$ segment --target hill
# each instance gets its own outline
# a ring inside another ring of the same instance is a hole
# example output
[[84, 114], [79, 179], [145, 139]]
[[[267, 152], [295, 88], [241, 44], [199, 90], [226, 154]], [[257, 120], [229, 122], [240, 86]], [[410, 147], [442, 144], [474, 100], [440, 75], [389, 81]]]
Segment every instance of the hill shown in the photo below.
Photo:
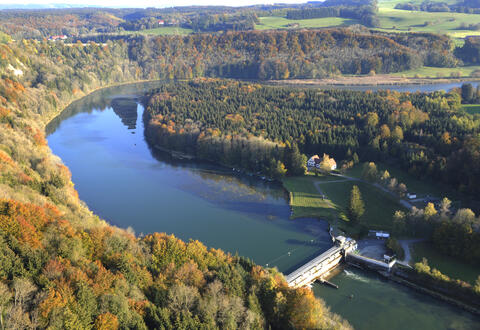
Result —
[[349, 328], [348, 324], [333, 314], [307, 289], [291, 290], [282, 275], [273, 269], [264, 269], [243, 258], [229, 255], [219, 250], [208, 249], [198, 241], [183, 242], [172, 236], [157, 233], [138, 238], [130, 231], [113, 227], [98, 218], [78, 198], [68, 169], [51, 153], [44, 136], [44, 125], [72, 101], [97, 88], [125, 82], [146, 79], [148, 70], [129, 56], [127, 43], [61, 45], [56, 43], [25, 41], [0, 45], [0, 245], [3, 252], [0, 257], [0, 324], [6, 328], [65, 328], [70, 329], [163, 328], [276, 328], [288, 326], [294, 328]]

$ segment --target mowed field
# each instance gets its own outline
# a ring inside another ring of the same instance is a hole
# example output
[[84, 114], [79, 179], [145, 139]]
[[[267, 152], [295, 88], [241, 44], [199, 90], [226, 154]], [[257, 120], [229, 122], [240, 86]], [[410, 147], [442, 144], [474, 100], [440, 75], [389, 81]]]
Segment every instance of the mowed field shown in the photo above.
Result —
[[[284, 17], [273, 16], [269, 17], [259, 17], [260, 24], [256, 24], [255, 28], [259, 30], [274, 29], [299, 28], [320, 28], [327, 27], [346, 26], [358, 23], [358, 20], [342, 18], [335, 17], [317, 18], [313, 19], [293, 20], [287, 19]], [[293, 25], [298, 24], [298, 27]]]
[[444, 274], [452, 278], [462, 280], [474, 284], [480, 273], [480, 265], [467, 264], [459, 261], [455, 258], [439, 253], [434, 246], [426, 242], [412, 244], [412, 257], [415, 262], [420, 262], [423, 258], [427, 258], [430, 267], [438, 269]]
[[416, 69], [404, 71], [399, 72], [390, 74], [393, 76], [406, 77], [411, 78], [415, 77], [420, 78], [434, 78], [457, 77], [471, 77], [473, 76], [480, 77], [480, 66], [470, 66], [450, 68], [434, 67], [429, 67], [423, 66]]
[[466, 105], [462, 105], [462, 109], [468, 113], [471, 114], [480, 114], [480, 104], [464, 104]]
[[399, 10], [386, 7], [382, 7], [382, 3], [380, 3], [379, 13], [380, 27], [377, 29], [392, 32], [427, 32], [447, 34], [454, 38], [463, 38], [468, 35], [480, 35], [480, 31], [475, 31], [462, 29], [461, 24], [467, 25], [480, 23], [480, 15], [446, 12], [429, 12], [415, 11]]
[[[427, 32], [447, 34], [458, 40], [468, 35], [480, 35], [480, 31], [474, 31], [465, 29], [460, 26], [465, 25], [480, 23], [480, 15], [474, 14], [467, 14], [451, 12], [430, 12], [399, 10], [394, 9], [395, 5], [405, 1], [395, 0], [393, 1], [379, 1], [379, 11], [378, 16], [380, 21], [380, 25], [376, 30], [391, 32]], [[273, 16], [275, 17], [259, 17], [260, 24], [256, 25], [256, 29], [273, 29], [296, 28], [318, 28], [327, 27], [346, 26], [359, 23], [357, 20], [332, 17], [325, 18], [298, 20], [290, 20], [283, 17]], [[421, 3], [423, 1], [415, 0], [411, 2]], [[454, 0], [447, 0], [446, 2], [454, 3]], [[293, 26], [296, 22], [299, 26]]]
[[352, 188], [355, 184], [359, 187], [365, 206], [365, 213], [361, 221], [370, 229], [381, 229], [390, 230], [392, 227], [393, 215], [396, 210], [403, 210], [397, 199], [387, 194], [375, 187], [367, 183], [330, 176], [306, 176], [304, 177], [293, 177], [285, 178], [283, 182], [284, 186], [291, 194], [292, 218], [299, 218], [312, 217], [326, 220], [336, 225], [343, 230], [352, 233], [356, 233], [360, 229], [356, 225], [349, 223], [345, 216], [349, 201]]
[[308, 176], [303, 177], [289, 177], [284, 179], [283, 182], [284, 187], [290, 192], [290, 203], [293, 212], [290, 218], [320, 218], [332, 221], [339, 215], [338, 210], [329, 199], [322, 199], [317, 189], [314, 185], [315, 178]]
[[[447, 197], [451, 199], [455, 199], [456, 195], [451, 189], [435, 182], [425, 180], [421, 180], [398, 167], [396, 167], [382, 163], [377, 162], [376, 165], [379, 172], [388, 171], [391, 178], [396, 178], [399, 183], [404, 183], [407, 187], [408, 191], [415, 192], [419, 198], [424, 197], [428, 195], [440, 198]], [[347, 169], [346, 175], [356, 178], [361, 178], [364, 164], [363, 163], [355, 166], [348, 170]]]

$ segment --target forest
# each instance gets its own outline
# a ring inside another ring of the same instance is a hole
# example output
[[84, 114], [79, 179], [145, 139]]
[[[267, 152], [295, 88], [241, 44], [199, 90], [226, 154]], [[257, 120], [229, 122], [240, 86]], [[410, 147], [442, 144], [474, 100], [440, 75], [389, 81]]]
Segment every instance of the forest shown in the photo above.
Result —
[[72, 101], [98, 88], [120, 83], [148, 79], [140, 65], [129, 58], [128, 45], [124, 42], [109, 42], [104, 45], [93, 44], [64, 46], [56, 43], [24, 40], [0, 44], [0, 242], [2, 252], [0, 260], [0, 328], [7, 328], [141, 329], [152, 328], [304, 328], [349, 329], [349, 325], [334, 314], [307, 289], [292, 290], [288, 287], [282, 275], [273, 269], [265, 269], [248, 260], [206, 247], [197, 241], [183, 242], [172, 236], [157, 233], [138, 238], [132, 231], [113, 227], [94, 215], [79, 198], [72, 182], [70, 172], [48, 147], [43, 126]]
[[161, 79], [188, 78], [203, 76], [257, 79], [320, 78], [336, 74], [368, 74], [396, 72], [417, 67], [425, 64], [439, 66], [453, 67], [459, 62], [453, 54], [451, 41], [448, 37], [429, 34], [396, 34], [360, 32], [345, 28], [333, 29], [301, 31], [230, 32], [219, 35], [207, 34], [198, 34], [182, 37], [177, 36], [149, 38], [139, 37], [128, 40], [130, 59], [140, 63], [145, 71]]
[[[0, 30], [10, 35], [16, 39], [29, 38], [34, 38], [38, 40], [54, 35], [67, 35], [71, 37], [78, 37], [87, 35], [107, 33], [119, 33], [123, 31], [137, 31], [165, 26], [177, 26], [185, 28], [190, 28], [198, 32], [253, 30], [258, 16], [267, 16], [273, 13], [284, 12], [291, 10], [314, 9], [324, 5], [318, 2], [310, 2], [302, 4], [284, 4], [256, 5], [239, 7], [223, 6], [194, 6], [159, 8], [67, 8], [53, 10], [47, 9], [13, 9], [0, 11]], [[332, 7], [358, 5], [353, 1], [331, 0], [324, 3]], [[350, 10], [350, 15], [355, 14]], [[164, 21], [160, 25], [159, 21]]]
[[[393, 224], [392, 233], [399, 238], [405, 236], [428, 238], [440, 252], [472, 264], [476, 264], [480, 263], [480, 218], [470, 208], [462, 208], [460, 203], [454, 203], [445, 196], [443, 199], [427, 203], [423, 209], [413, 206], [410, 210], [406, 211], [399, 210], [395, 212], [393, 219]], [[396, 194], [401, 198], [405, 198], [408, 190], [405, 184], [399, 183], [397, 179], [390, 176], [389, 170], [378, 171], [375, 162], [369, 162], [364, 164], [362, 176], [363, 179], [373, 184], [380, 185]]]
[[[234, 328], [247, 327], [348, 329], [349, 325], [331, 312], [308, 290], [288, 288], [281, 274], [272, 269], [264, 269], [245, 259], [206, 247], [195, 241], [186, 243], [166, 234], [153, 234], [141, 237], [109, 225], [93, 214], [79, 198], [68, 170], [48, 147], [44, 132], [45, 125], [71, 102], [98, 88], [121, 83], [155, 79], [180, 79], [206, 76], [284, 79], [291, 77], [320, 77], [343, 72], [369, 73], [399, 71], [432, 61], [454, 66], [456, 59], [451, 50], [451, 40], [443, 36], [361, 32], [344, 29], [329, 29], [320, 31], [231, 32], [222, 34], [198, 34], [185, 37], [128, 37], [103, 43], [58, 43], [45, 40], [18, 40], [2, 33], [0, 53], [0, 244], [4, 252], [0, 257], [0, 326], [18, 328], [44, 327], [105, 329], [109, 325], [122, 328]], [[220, 155], [219, 163], [232, 163], [279, 178], [287, 174], [303, 174], [305, 161], [304, 153], [325, 151], [341, 159], [358, 153], [362, 159], [394, 158], [413, 173], [443, 180], [451, 175], [451, 184], [477, 197], [479, 176], [474, 165], [478, 160], [478, 118], [458, 111], [461, 100], [459, 93], [412, 94], [323, 91], [277, 88], [223, 80], [198, 80], [168, 85], [146, 97], [153, 137], [199, 155]], [[62, 29], [62, 15], [49, 18]], [[28, 17], [17, 22], [14, 29], [32, 18]]]
[[[273, 158], [295, 173], [295, 168], [288, 168], [296, 145], [302, 153], [310, 155], [327, 153], [337, 159], [348, 159], [354, 152], [363, 160], [394, 161], [410, 173], [422, 178], [445, 182], [476, 200], [480, 198], [480, 187], [478, 168], [480, 141], [478, 135], [480, 122], [479, 118], [459, 110], [462, 96], [457, 92], [411, 93], [402, 93], [383, 91], [372, 93], [338, 90], [319, 90], [264, 86], [227, 80], [198, 80], [189, 82], [166, 85], [148, 95], [146, 99], [148, 128], [146, 133], [155, 143], [193, 153], [202, 158], [210, 159], [229, 165], [244, 164], [248, 170], [269, 173], [274, 163], [267, 160]], [[245, 155], [238, 149], [250, 149]]]
[[465, 40], [465, 42], [463, 46], [455, 49], [455, 55], [465, 63], [472, 64], [480, 64], [480, 38], [470, 37]]

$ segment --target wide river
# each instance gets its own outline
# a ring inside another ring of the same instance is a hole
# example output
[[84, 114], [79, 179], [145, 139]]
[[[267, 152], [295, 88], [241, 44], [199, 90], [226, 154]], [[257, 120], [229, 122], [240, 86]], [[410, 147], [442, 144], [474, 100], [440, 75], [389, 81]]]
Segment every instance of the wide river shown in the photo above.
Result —
[[[253, 259], [256, 263], [271, 267], [275, 266], [287, 273], [303, 262], [331, 246], [327, 223], [313, 219], [289, 220], [290, 211], [286, 195], [280, 185], [236, 173], [228, 169], [193, 161], [178, 161], [165, 154], [151, 149], [144, 139], [144, 128], [142, 119], [143, 107], [135, 100], [138, 95], [160, 83], [146, 83], [129, 85], [100, 90], [72, 104], [47, 127], [49, 145], [70, 169], [81, 199], [100, 217], [119, 227], [132, 227], [136, 233], [166, 232], [184, 240], [197, 239], [209, 247], [218, 248]], [[470, 314], [399, 285], [384, 281], [376, 275], [356, 269], [348, 269], [339, 273], [332, 281], [340, 286], [338, 290], [319, 285], [314, 286], [315, 294], [325, 300], [333, 311], [343, 316], [357, 329], [477, 329], [480, 321]], [[413, 86], [421, 90], [427, 86]], [[118, 106], [120, 98], [124, 106]]]

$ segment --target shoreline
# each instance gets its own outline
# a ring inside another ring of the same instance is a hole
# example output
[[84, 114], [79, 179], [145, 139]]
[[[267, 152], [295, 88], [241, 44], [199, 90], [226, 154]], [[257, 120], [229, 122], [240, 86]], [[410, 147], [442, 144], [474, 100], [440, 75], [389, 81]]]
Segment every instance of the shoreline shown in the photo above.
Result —
[[[445, 296], [415, 284], [404, 280], [404, 282], [409, 282], [404, 284], [405, 286], [410, 287], [417, 290], [421, 292], [432, 296], [438, 299], [457, 306], [462, 308], [475, 314], [475, 315], [479, 315], [479, 311], [476, 309], [467, 309], [468, 305], [456, 305], [457, 301], [453, 299], [449, 299]], [[96, 91], [101, 89], [125, 85], [147, 82], [158, 81], [156, 80], [152, 80], [148, 81], [126, 82], [108, 86], [100, 87], [81, 97], [77, 99], [70, 102], [70, 104]], [[161, 151], [169, 153], [176, 158], [178, 158], [174, 156], [181, 156], [180, 159], [185, 159], [185, 154], [164, 148], [154, 144], [154, 148], [161, 150]], [[187, 160], [196, 159], [190, 155], [186, 155], [188, 156]], [[65, 106], [57, 115], [64, 111], [68, 106]], [[330, 278], [334, 278], [336, 274], [331, 274]], [[258, 180], [263, 181], [261, 178], [257, 178]], [[50, 148], [50, 151], [53, 155], [53, 152]], [[399, 283], [399, 282], [392, 279], [395, 282]], [[224, 166], [220, 164], [215, 164], [217, 165]], [[224, 168], [230, 168], [229, 166]], [[56, 116], [52, 117], [55, 118]]]
[[400, 284], [420, 293], [430, 296], [438, 300], [445, 302], [462, 309], [475, 315], [480, 317], [480, 309], [477, 307], [466, 303], [461, 301], [455, 297], [446, 295], [440, 292], [424, 286], [418, 283], [412, 278], [407, 278], [399, 276], [393, 272], [387, 279], [399, 284]]
[[62, 104], [59, 111], [54, 111], [51, 115], [47, 113], [47, 117], [42, 129], [46, 130], [45, 129], [53, 120], [59, 116], [71, 105], [75, 102], [80, 100], [98, 91], [105, 89], [122, 86], [127, 85], [140, 83], [159, 82], [164, 81], [155, 79], [153, 80], [138, 80], [121, 82], [107, 85], [103, 86], [96, 87], [91, 90], [80, 93], [82, 94], [78, 97], [74, 97], [70, 100], [65, 103], [65, 105]]

